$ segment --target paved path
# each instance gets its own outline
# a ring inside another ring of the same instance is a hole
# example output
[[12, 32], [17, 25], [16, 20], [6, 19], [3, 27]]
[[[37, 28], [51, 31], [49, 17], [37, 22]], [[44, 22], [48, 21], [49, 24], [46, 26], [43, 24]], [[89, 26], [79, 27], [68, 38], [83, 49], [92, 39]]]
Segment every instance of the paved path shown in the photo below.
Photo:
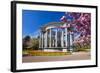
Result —
[[29, 56], [23, 57], [23, 62], [41, 62], [54, 61], [62, 61], [75, 60], [86, 60], [91, 58], [90, 53], [91, 52], [76, 52], [71, 55], [59, 56]]

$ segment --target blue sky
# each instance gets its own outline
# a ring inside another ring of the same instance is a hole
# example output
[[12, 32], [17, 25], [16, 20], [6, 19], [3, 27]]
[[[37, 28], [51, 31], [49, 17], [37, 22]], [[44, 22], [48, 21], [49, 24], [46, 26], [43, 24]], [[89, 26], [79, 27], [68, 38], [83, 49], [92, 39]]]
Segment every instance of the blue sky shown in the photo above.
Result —
[[39, 32], [39, 28], [45, 24], [49, 23], [50, 22], [60, 22], [60, 18], [64, 15], [65, 15], [65, 12], [61, 12], [49, 11], [44, 11], [30, 10], [23, 10], [22, 13], [22, 33], [23, 37], [27, 35], [30, 35], [32, 37], [36, 37], [37, 36]]

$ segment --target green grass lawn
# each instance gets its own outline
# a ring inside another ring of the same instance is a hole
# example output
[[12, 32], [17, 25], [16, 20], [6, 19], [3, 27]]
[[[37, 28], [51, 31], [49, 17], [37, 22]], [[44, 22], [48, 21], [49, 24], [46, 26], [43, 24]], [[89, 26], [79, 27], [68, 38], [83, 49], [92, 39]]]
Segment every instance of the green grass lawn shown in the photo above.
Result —
[[[58, 56], [71, 55], [73, 53], [67, 52], [61, 52], [63, 51], [55, 52], [46, 52], [39, 50], [23, 50], [22, 54], [24, 55], [22, 56]], [[90, 50], [90, 48], [86, 48], [82, 47], [80, 48], [74, 48], [73, 52], [89, 52]]]

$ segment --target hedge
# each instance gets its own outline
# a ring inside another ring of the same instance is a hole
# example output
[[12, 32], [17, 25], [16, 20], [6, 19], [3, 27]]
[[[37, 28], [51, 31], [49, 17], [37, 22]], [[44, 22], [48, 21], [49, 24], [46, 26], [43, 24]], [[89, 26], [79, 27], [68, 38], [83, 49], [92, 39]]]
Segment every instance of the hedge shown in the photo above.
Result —
[[38, 51], [27, 51], [27, 53], [31, 56], [58, 56], [69, 55], [72, 53], [68, 52], [50, 52]]

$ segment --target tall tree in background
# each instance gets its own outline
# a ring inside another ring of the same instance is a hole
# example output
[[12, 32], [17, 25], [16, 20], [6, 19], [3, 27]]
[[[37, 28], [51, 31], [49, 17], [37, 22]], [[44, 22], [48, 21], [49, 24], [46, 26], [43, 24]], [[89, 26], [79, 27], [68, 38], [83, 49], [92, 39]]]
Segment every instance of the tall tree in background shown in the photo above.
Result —
[[33, 47], [32, 46], [31, 37], [29, 36], [25, 36], [23, 39], [23, 50], [26, 49]]

